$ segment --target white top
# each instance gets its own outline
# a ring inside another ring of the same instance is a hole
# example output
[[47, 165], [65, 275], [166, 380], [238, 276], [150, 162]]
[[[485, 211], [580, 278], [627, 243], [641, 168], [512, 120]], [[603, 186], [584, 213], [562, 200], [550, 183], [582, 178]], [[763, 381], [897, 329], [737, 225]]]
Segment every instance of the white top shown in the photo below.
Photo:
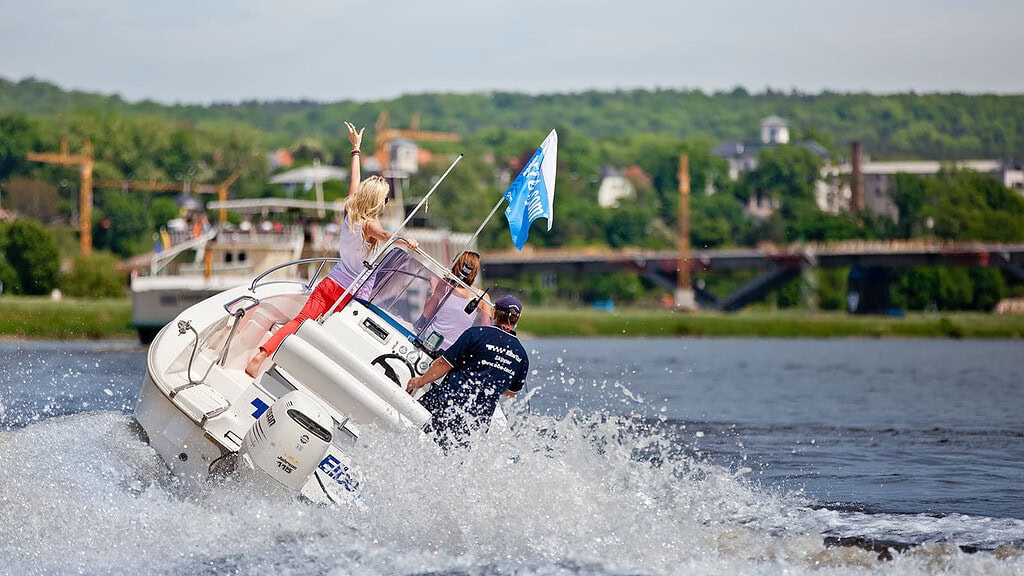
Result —
[[[372, 259], [370, 244], [363, 239], [362, 226], [358, 225], [353, 228], [350, 224], [346, 214], [339, 235], [339, 256], [340, 260], [328, 274], [329, 278], [343, 288], [348, 288], [356, 278], [364, 269], [363, 262]], [[372, 276], [357, 292], [356, 297], [363, 298], [368, 296], [373, 284]]]
[[442, 347], [445, 348], [449, 346], [466, 330], [474, 324], [479, 310], [475, 310], [468, 315], [465, 311], [465, 307], [474, 297], [462, 297], [453, 292], [447, 298], [436, 312], [431, 320], [424, 329], [423, 333], [428, 334], [434, 330], [443, 336]]

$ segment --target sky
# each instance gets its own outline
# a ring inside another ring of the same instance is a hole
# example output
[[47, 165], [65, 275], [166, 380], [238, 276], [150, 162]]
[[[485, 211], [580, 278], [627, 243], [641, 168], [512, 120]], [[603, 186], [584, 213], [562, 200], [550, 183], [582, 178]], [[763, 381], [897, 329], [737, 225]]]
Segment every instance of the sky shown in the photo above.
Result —
[[31, 76], [70, 89], [119, 95], [130, 101], [149, 99], [165, 103], [205, 103], [262, 100], [368, 101], [424, 92], [458, 93], [504, 91], [534, 94], [641, 88], [729, 90], [741, 85], [753, 93], [769, 89], [815, 93], [822, 91], [1023, 93], [1024, 0], [723, 0], [699, 2], [680, 0], [392, 0], [312, 0], [288, 3], [265, 0], [177, 0], [171, 3], [128, 0], [7, 0], [0, 4], [0, 77], [15, 81]]

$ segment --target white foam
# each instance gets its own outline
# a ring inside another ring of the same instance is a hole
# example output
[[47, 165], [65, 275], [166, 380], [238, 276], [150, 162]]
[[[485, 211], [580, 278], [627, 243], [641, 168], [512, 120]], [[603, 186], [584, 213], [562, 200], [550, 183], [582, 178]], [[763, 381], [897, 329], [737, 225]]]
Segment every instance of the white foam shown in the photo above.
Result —
[[430, 442], [368, 429], [354, 452], [364, 475], [363, 507], [319, 508], [257, 492], [233, 479], [193, 490], [173, 482], [156, 454], [132, 433], [130, 417], [105, 411], [48, 419], [19, 430], [0, 432], [0, 556], [8, 573], [322, 573], [326, 574], [483, 573], [506, 574], [865, 574], [928, 574], [943, 569], [958, 573], [1014, 574], [1024, 572], [1020, 553], [965, 555], [953, 546], [932, 545], [880, 562], [876, 553], [853, 548], [824, 548], [824, 533], [888, 533], [955, 536], [961, 529], [1007, 542], [1024, 534], [1019, 522], [951, 517], [939, 519], [834, 512], [816, 509], [800, 498], [766, 493], [749, 485], [743, 476], [681, 457], [650, 462], [637, 460], [638, 453], [667, 454], [673, 441], [626, 419], [574, 413], [559, 419], [512, 413], [512, 433], [478, 438], [470, 450], [445, 456]]

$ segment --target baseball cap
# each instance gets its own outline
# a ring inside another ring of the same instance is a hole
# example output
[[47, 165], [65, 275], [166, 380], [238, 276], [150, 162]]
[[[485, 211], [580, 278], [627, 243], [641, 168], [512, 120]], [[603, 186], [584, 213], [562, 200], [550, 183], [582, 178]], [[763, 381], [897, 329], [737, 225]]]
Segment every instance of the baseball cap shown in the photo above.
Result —
[[521, 302], [516, 296], [509, 294], [502, 296], [495, 302], [494, 306], [496, 310], [512, 311], [514, 310], [517, 314], [522, 314], [523, 306]]

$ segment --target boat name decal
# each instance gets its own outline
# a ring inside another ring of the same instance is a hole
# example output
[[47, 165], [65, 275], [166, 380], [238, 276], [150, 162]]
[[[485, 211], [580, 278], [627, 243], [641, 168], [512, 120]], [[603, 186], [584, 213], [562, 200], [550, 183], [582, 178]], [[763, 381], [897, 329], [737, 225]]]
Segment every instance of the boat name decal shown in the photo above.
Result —
[[359, 487], [359, 482], [354, 479], [350, 473], [350, 468], [342, 463], [334, 455], [328, 455], [319, 463], [318, 468], [328, 476], [335, 480], [340, 485], [348, 491], [353, 492], [357, 491]]
[[257, 397], [250, 404], [256, 409], [252, 414], [253, 418], [257, 419], [270, 407], [262, 399]]

